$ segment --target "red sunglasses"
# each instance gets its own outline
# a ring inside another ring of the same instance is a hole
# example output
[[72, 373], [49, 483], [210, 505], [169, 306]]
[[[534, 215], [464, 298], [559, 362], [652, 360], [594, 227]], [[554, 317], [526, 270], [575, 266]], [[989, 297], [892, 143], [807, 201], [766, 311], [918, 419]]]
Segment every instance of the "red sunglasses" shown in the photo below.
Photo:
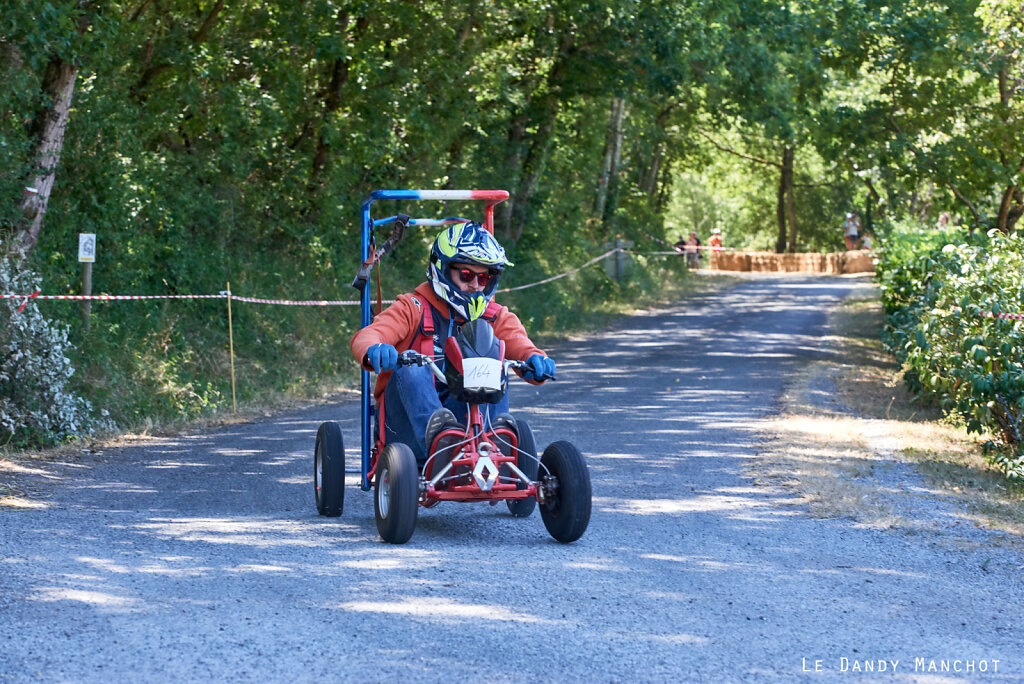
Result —
[[488, 285], [493, 275], [490, 271], [480, 272], [475, 272], [467, 268], [462, 268], [458, 270], [458, 275], [461, 281], [465, 284], [472, 284], [475, 278], [479, 285], [485, 287]]

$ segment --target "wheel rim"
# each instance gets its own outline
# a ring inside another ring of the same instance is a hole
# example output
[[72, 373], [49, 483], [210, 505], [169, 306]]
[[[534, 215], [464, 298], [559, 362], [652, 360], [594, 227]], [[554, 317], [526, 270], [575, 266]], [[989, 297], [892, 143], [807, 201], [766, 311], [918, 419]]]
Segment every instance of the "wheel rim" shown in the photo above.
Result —
[[382, 518], [387, 518], [389, 510], [389, 470], [385, 468], [380, 472], [377, 489], [378, 507]]
[[315, 451], [315, 493], [318, 504], [321, 500], [323, 481], [323, 457], [322, 446], [319, 442]]

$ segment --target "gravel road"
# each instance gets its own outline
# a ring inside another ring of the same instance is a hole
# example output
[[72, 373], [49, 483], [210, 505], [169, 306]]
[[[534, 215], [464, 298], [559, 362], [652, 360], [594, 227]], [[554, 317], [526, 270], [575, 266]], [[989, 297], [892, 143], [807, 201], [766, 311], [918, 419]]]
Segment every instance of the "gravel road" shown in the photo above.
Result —
[[342, 518], [318, 518], [312, 498], [312, 451], [316, 428], [323, 420], [340, 420], [351, 460], [358, 458], [357, 401], [350, 401], [113, 450], [54, 468], [62, 478], [41, 510], [0, 510], [0, 682], [343, 681], [835, 681], [1024, 681], [1024, 643], [1020, 626], [1024, 553], [1013, 543], [961, 543], [947, 535], [866, 529], [849, 521], [812, 519], [782, 491], [760, 486], [744, 476], [744, 465], [757, 457], [760, 422], [775, 411], [787, 377], [809, 361], [833, 353], [819, 344], [828, 310], [864, 281], [792, 276], [743, 281], [725, 291], [629, 318], [597, 336], [552, 347], [561, 377], [541, 388], [513, 385], [512, 405], [533, 424], [539, 445], [568, 438], [588, 457], [595, 505], [589, 529], [576, 544], [562, 545], [549, 538], [538, 515], [513, 520], [503, 506], [445, 504], [421, 512], [415, 534], [404, 547], [382, 544], [375, 529], [372, 497], [351, 481]]

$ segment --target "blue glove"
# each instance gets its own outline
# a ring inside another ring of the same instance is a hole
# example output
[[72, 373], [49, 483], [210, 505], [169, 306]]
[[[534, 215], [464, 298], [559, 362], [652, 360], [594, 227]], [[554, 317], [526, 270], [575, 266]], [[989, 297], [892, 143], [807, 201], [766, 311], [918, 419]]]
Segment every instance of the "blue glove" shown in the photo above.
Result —
[[536, 380], [553, 379], [555, 374], [556, 366], [553, 360], [540, 354], [534, 354], [525, 361], [531, 366], [523, 371], [523, 377], [527, 379]]
[[398, 353], [396, 348], [390, 344], [382, 343], [378, 343], [370, 346], [366, 353], [366, 360], [374, 369], [378, 373], [395, 369], [398, 364]]

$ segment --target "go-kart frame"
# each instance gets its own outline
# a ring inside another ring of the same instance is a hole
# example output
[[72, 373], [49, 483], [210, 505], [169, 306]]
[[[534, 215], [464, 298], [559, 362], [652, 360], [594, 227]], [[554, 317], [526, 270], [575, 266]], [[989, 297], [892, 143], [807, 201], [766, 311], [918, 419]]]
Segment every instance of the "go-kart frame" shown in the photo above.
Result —
[[[360, 263], [366, 263], [375, 244], [373, 229], [398, 221], [398, 215], [373, 220], [371, 213], [373, 203], [382, 200], [402, 200], [413, 201], [422, 200], [455, 201], [476, 200], [485, 201], [483, 226], [493, 235], [494, 229], [493, 225], [494, 207], [508, 199], [509, 193], [504, 190], [378, 190], [372, 192], [362, 204], [360, 228]], [[360, 488], [368, 492], [372, 486], [370, 475], [373, 440], [372, 425], [372, 389], [370, 372], [363, 368], [361, 380], [361, 461]], [[366, 287], [362, 290], [360, 327], [367, 327], [372, 321], [371, 288]], [[453, 217], [439, 219], [409, 218], [407, 226], [439, 226], [462, 222], [467, 219]]]

